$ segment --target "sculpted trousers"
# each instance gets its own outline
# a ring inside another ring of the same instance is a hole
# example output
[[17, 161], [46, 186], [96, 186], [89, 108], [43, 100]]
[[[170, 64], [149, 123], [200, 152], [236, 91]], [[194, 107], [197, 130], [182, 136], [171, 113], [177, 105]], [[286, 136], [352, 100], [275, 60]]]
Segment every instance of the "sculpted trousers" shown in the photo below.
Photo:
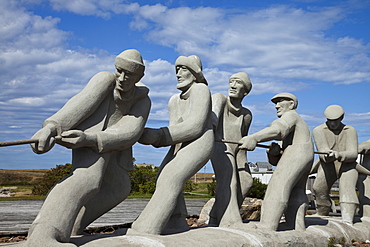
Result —
[[[203, 134], [200, 138], [183, 146], [177, 151], [176, 146], [172, 146], [161, 165], [160, 172], [157, 179], [156, 189], [151, 199], [136, 221], [132, 224], [132, 229], [136, 231], [152, 234], [161, 234], [174, 211], [183, 211], [180, 209], [185, 207], [184, 202], [181, 195], [183, 187], [189, 178], [195, 174], [200, 169], [204, 166], [209, 159], [212, 152], [214, 139], [212, 129]], [[181, 206], [177, 204], [181, 202]]]
[[[295, 228], [304, 228], [304, 220], [305, 210], [308, 206], [308, 201], [306, 193], [306, 181], [312, 166], [313, 158], [313, 148], [311, 143], [306, 144], [308, 145], [291, 146], [285, 149], [284, 153], [280, 159], [276, 168], [269, 182], [261, 210], [261, 224], [273, 230], [277, 230], [281, 217], [285, 213], [287, 222], [291, 225], [295, 225]], [[312, 156], [311, 154], [310, 150], [312, 150]]]
[[334, 163], [321, 163], [321, 165], [319, 166], [316, 179], [313, 185], [313, 190], [315, 194], [316, 198], [316, 202], [318, 210], [319, 215], [328, 215], [331, 207], [330, 192], [332, 186], [339, 176], [339, 191], [340, 203], [351, 203], [358, 204], [358, 200], [356, 192], [356, 186], [358, 175], [358, 173], [355, 169], [355, 164], [343, 163], [340, 168], [338, 176], [335, 168]]

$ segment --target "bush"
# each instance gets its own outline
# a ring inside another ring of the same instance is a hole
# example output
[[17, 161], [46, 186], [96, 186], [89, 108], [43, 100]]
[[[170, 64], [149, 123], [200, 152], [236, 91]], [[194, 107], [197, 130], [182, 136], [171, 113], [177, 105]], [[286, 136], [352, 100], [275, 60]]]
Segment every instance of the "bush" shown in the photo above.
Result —
[[155, 190], [156, 175], [157, 175], [159, 168], [160, 167], [146, 166], [134, 166], [134, 169], [129, 174], [131, 181], [131, 192], [147, 194], [148, 193], [153, 194]]
[[207, 186], [208, 194], [212, 196], [215, 196], [216, 192], [216, 181], [212, 181], [212, 182], [207, 184]]
[[248, 193], [248, 196], [251, 197], [255, 198], [262, 199], [264, 198], [267, 187], [267, 185], [262, 183], [259, 178], [253, 178], [253, 185]]
[[195, 183], [191, 180], [189, 179], [184, 186], [183, 189], [184, 192], [191, 192], [197, 189], [197, 187], [198, 187], [196, 183]]
[[46, 172], [40, 182], [33, 187], [32, 192], [33, 195], [47, 195], [47, 194], [52, 187], [62, 179], [68, 175], [72, 172], [72, 164], [67, 164], [63, 165], [57, 165], [56, 168], [53, 168]]

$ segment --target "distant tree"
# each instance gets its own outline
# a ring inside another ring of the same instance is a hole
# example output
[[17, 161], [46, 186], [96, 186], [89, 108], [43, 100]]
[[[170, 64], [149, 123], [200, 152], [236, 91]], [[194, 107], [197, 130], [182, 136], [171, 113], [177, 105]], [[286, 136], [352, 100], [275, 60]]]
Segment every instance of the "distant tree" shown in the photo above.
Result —
[[217, 183], [215, 180], [207, 184], [207, 186], [208, 194], [212, 196], [215, 196], [216, 192], [216, 189]]
[[147, 194], [147, 193], [151, 194], [154, 193], [155, 189], [156, 176], [158, 172], [159, 168], [160, 167], [154, 167], [149, 165], [147, 166], [134, 166], [134, 169], [129, 174], [131, 181], [131, 192], [142, 193]]
[[259, 178], [253, 178], [253, 185], [248, 193], [248, 196], [251, 197], [261, 199], [263, 199], [265, 195], [265, 193], [267, 189], [267, 185], [262, 183]]
[[190, 192], [194, 191], [198, 187], [196, 183], [195, 183], [190, 179], [189, 179], [184, 186], [183, 189], [184, 192]]
[[72, 164], [68, 164], [62, 165], [57, 165], [56, 168], [53, 168], [46, 172], [43, 177], [38, 184], [35, 185], [32, 190], [32, 194], [37, 195], [46, 195], [53, 186], [66, 176], [70, 174], [72, 170]]

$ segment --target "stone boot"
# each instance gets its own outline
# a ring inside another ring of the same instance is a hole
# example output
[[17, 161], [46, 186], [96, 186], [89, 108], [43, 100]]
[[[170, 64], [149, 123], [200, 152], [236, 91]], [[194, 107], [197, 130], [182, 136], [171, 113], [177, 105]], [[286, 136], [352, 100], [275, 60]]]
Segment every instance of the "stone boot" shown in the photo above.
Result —
[[355, 213], [357, 206], [357, 204], [353, 203], [340, 203], [341, 212], [342, 216], [342, 222], [351, 225], [353, 225], [353, 221]]
[[329, 206], [325, 206], [317, 205], [316, 210], [317, 208], [317, 215], [324, 216], [328, 216], [331, 210], [331, 207]]

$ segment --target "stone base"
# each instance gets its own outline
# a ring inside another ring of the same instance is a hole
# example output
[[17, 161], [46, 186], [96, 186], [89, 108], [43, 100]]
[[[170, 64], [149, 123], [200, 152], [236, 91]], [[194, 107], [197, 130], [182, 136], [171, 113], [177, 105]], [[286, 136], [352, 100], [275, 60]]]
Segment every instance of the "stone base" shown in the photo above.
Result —
[[[113, 234], [98, 234], [71, 238], [71, 242], [78, 246], [89, 247], [119, 247], [123, 246], [146, 247], [171, 247], [187, 247], [203, 246], [222, 247], [226, 246], [233, 247], [241, 246], [246, 247], [261, 247], [265, 246], [272, 247], [288, 246], [297, 247], [307, 247], [328, 246], [330, 238], [333, 238], [336, 244], [344, 238], [346, 244], [351, 245], [352, 241], [365, 241], [370, 239], [370, 219], [364, 219], [356, 218], [355, 225], [351, 226], [341, 222], [341, 218], [336, 216], [320, 217], [314, 215], [306, 216], [306, 231], [298, 231], [285, 229], [285, 224], [281, 222], [278, 232], [258, 229], [259, 221], [241, 224], [232, 228], [210, 227], [205, 227], [193, 228], [189, 231], [167, 235], [152, 235], [136, 234], [130, 229], [119, 229]], [[15, 243], [11, 246], [18, 246], [20, 243]]]
[[[168, 235], [142, 235], [134, 234], [131, 230], [123, 229], [119, 230], [114, 234], [85, 236], [72, 238], [70, 241], [78, 246], [91, 247], [96, 247], [107, 246], [111, 247], [126, 246], [167, 246], [172, 246], [176, 247], [181, 246], [187, 246], [191, 247], [198, 246], [236, 246], [267, 246], [271, 247], [276, 246], [292, 246], [296, 247], [305, 246], [328, 246], [329, 238], [333, 238], [338, 241], [344, 237], [346, 244], [351, 244], [352, 240], [359, 241], [364, 241], [370, 239], [370, 221], [362, 221], [358, 218], [353, 226], [342, 223], [340, 217], [328, 217], [306, 216], [307, 227], [306, 231], [285, 230], [283, 222], [280, 226], [281, 230], [276, 232], [259, 229], [258, 228], [258, 222], [245, 223], [233, 228], [209, 227], [194, 228], [186, 232]], [[257, 228], [253, 228], [254, 224]]]

